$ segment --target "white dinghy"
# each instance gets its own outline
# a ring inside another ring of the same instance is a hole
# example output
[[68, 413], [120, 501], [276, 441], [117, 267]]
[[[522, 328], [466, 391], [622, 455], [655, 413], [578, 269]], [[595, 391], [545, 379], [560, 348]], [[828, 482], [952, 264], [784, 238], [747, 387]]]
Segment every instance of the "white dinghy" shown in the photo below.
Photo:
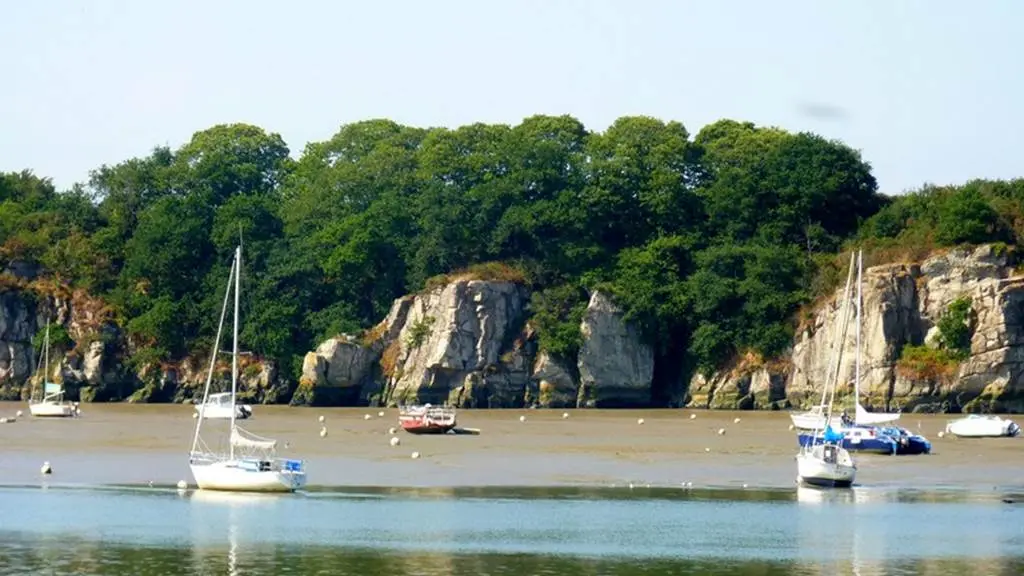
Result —
[[959, 437], [1012, 437], [1020, 434], [1020, 426], [1011, 420], [993, 415], [983, 415], [974, 414], [949, 422], [946, 427], [946, 432]]

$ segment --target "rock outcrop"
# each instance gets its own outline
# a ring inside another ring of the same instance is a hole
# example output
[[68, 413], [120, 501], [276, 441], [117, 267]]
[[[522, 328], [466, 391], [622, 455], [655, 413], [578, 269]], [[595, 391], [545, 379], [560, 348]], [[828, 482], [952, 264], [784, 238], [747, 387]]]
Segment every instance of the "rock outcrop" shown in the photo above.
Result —
[[326, 341], [305, 357], [303, 376], [293, 403], [308, 404], [323, 402], [353, 404], [446, 403], [461, 407], [547, 407], [646, 406], [650, 403], [654, 353], [641, 341], [638, 331], [623, 320], [621, 312], [604, 293], [594, 292], [580, 328], [584, 343], [577, 358], [561, 359], [537, 349], [535, 332], [528, 322], [528, 291], [517, 283], [460, 279], [423, 294], [396, 300], [387, 318], [360, 340], [345, 336]]
[[[1006, 251], [993, 246], [982, 246], [975, 249], [955, 249], [934, 255], [919, 264], [884, 264], [864, 270], [861, 333], [861, 404], [870, 410], [937, 411], [1024, 411], [1024, 277], [1018, 276]], [[739, 365], [707, 378], [697, 375], [690, 382], [690, 405], [727, 408], [806, 407], [819, 401], [832, 351], [840, 337], [842, 287], [830, 300], [818, 306], [809, 322], [798, 332], [790, 356], [769, 367]], [[970, 299], [973, 331], [968, 355], [962, 362], [950, 361], [922, 370], [909, 364], [902, 356], [908, 346], [935, 345], [938, 323], [954, 301]], [[851, 307], [851, 322], [839, 369], [839, 396], [851, 396], [856, 367], [856, 336]], [[755, 382], [769, 383], [765, 401], [756, 401]]]
[[651, 386], [654, 368], [654, 355], [652, 349], [643, 342], [637, 328], [626, 323], [622, 317], [622, 312], [605, 293], [596, 290], [591, 296], [581, 327], [584, 341], [579, 354], [578, 365], [580, 377], [580, 386], [577, 404], [581, 407], [596, 407], [649, 406], [651, 401]]
[[[35, 270], [27, 270], [26, 277], [12, 276], [9, 269], [5, 274], [5, 285], [0, 294], [0, 400], [26, 400], [30, 395], [34, 384], [40, 379], [40, 359], [32, 341], [41, 339], [47, 322], [51, 322], [51, 341], [49, 377], [52, 381], [63, 383], [67, 399], [75, 401], [113, 401], [152, 402], [187, 401], [203, 392], [208, 366], [195, 357], [173, 363], [150, 363], [133, 372], [128, 361], [133, 350], [106, 304], [84, 292], [35, 277]], [[272, 363], [247, 357], [243, 360], [240, 378], [241, 397], [248, 401], [283, 402], [291, 396], [291, 387], [281, 378]], [[215, 385], [222, 391], [230, 382], [230, 365], [220, 362]]]

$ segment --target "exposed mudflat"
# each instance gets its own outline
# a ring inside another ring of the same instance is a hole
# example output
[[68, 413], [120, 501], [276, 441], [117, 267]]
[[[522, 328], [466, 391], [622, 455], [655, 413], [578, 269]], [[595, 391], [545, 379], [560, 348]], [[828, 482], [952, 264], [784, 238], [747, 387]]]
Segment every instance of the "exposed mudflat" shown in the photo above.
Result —
[[[278, 439], [281, 455], [306, 459], [311, 486], [503, 486], [650, 484], [656, 486], [674, 486], [691, 481], [695, 487], [793, 487], [795, 478], [796, 438], [787, 413], [678, 410], [460, 410], [459, 426], [481, 429], [481, 435], [414, 436], [397, 429], [400, 446], [391, 447], [389, 429], [397, 426], [397, 409], [359, 408], [298, 408], [282, 406], [254, 406], [254, 417], [241, 424], [250, 432]], [[186, 461], [195, 425], [192, 405], [84, 404], [80, 419], [31, 419], [26, 403], [0, 403], [0, 417], [13, 417], [20, 408], [25, 414], [14, 423], [0, 424], [0, 484], [38, 483], [42, 461], [50, 461], [54, 470], [48, 482], [97, 484], [193, 482]], [[1024, 439], [960, 439], [936, 435], [954, 415], [904, 415], [899, 424], [930, 438], [934, 454], [922, 456], [857, 455], [859, 484], [867, 486], [921, 488], [957, 488], [973, 490], [1024, 490]], [[207, 420], [202, 433], [212, 444], [225, 437], [226, 421]], [[320, 415], [324, 415], [328, 436], [320, 437]], [[417, 460], [409, 457], [415, 450], [422, 456]]]

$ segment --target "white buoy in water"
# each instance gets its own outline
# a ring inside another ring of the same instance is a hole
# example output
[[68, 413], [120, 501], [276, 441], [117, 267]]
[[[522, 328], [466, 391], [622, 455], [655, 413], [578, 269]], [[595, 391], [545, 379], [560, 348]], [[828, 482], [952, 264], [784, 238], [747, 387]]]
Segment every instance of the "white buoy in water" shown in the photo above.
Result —
[[937, 434], [938, 437], [940, 438], [944, 437], [945, 433], [943, 431], [939, 431]]
[[643, 425], [645, 421], [644, 420], [643, 418], [639, 418], [637, 421], [638, 426], [639, 425]]
[[708, 447], [706, 447], [705, 450], [705, 452], [709, 452], [712, 450]]
[[718, 435], [725, 435], [726, 431], [724, 428], [720, 428], [717, 432]]
[[193, 412], [192, 417], [194, 418], [192, 419], [197, 419], [199, 416], [198, 412]]
[[741, 486], [745, 489], [748, 488], [748, 484], [746, 483], [745, 483]]
[[742, 418], [736, 417], [733, 422], [736, 423], [740, 423], [741, 419]]
[[562, 419], [566, 419], [569, 418], [569, 414], [567, 412], [563, 412], [562, 417]]
[[385, 415], [384, 411], [379, 411], [377, 415], [379, 416], [377, 417], [384, 417]]
[[369, 414], [365, 414], [364, 416], [364, 420], [369, 420], [373, 417]]
[[420, 457], [420, 453], [417, 451], [416, 451], [411, 454], [411, 458], [413, 459], [417, 459]]
[[388, 434], [393, 435], [395, 435], [397, 431], [396, 428], [392, 427], [388, 429]]
[[400, 444], [400, 440], [397, 436], [390, 438], [390, 445], [394, 447], [395, 446], [399, 446]]
[[188, 487], [187, 481], [183, 480], [179, 480], [176, 485], [178, 490], [186, 490]]
[[320, 437], [323, 438], [327, 436], [328, 434], [327, 428], [326, 427], [322, 427], [319, 433]]
[[18, 410], [16, 413], [16, 417], [20, 418], [21, 417], [23, 416], [23, 412], [22, 410]]
[[40, 470], [41, 474], [48, 475], [52, 473], [52, 469], [50, 464], [47, 460], [46, 462], [44, 462]]
[[696, 414], [691, 414], [690, 417], [691, 420], [696, 418], [697, 417]]
[[5, 417], [0, 417], [0, 423], [6, 423], [13, 422], [13, 419], [9, 419]]
[[318, 422], [320, 423], [324, 423], [325, 421], [325, 417], [322, 415], [321, 414], [318, 418]]
[[520, 423], [521, 422], [525, 422], [526, 421], [526, 417], [525, 415], [521, 415], [519, 418]]

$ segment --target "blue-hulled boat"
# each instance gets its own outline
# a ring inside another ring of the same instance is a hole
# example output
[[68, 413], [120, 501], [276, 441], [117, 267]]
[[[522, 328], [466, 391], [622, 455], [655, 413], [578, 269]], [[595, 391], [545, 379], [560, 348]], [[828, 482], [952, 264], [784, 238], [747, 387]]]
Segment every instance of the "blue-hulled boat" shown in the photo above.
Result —
[[[881, 433], [877, 427], [871, 426], [853, 425], [840, 428], [834, 431], [842, 436], [841, 446], [848, 451], [894, 455], [898, 453], [898, 441], [891, 436]], [[798, 444], [803, 447], [825, 442], [824, 433], [799, 433]]]
[[897, 441], [897, 455], [906, 455], [929, 454], [931, 450], [931, 443], [924, 436], [912, 433], [905, 428], [898, 426], [879, 426], [880, 432], [893, 438]]

